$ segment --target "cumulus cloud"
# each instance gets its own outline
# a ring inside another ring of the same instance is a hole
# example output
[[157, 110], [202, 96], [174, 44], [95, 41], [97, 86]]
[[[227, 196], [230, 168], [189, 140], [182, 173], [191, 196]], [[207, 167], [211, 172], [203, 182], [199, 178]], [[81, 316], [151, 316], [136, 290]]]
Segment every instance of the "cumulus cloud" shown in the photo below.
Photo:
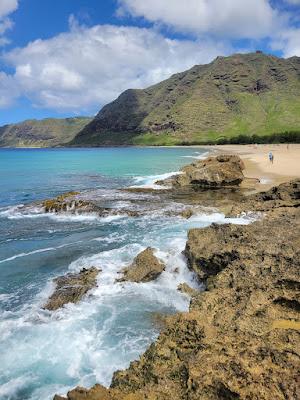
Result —
[[16, 83], [13, 77], [8, 75], [3, 72], [0, 71], [0, 108], [6, 108], [12, 105], [15, 100], [19, 95], [20, 94]]
[[282, 51], [284, 57], [300, 56], [300, 29], [298, 28], [290, 28], [279, 33], [276, 37], [272, 42], [271, 46], [272, 46], [273, 50], [278, 50]]
[[153, 0], [149, 1], [139, 0], [119, 0], [119, 15], [127, 13], [137, 17], [143, 17], [150, 21], [164, 24], [182, 32], [188, 32], [200, 35], [206, 34], [231, 38], [251, 38], [256, 39], [264, 37], [270, 34], [274, 28], [279, 26], [281, 23], [278, 12], [272, 8], [268, 0], [190, 0], [187, 2], [180, 0]]
[[12, 28], [13, 24], [11, 20], [8, 16], [18, 8], [18, 0], [0, 0], [0, 46], [2, 46], [8, 43], [9, 41], [4, 35], [6, 31]]
[[221, 42], [216, 43], [208, 40], [204, 42], [194, 41], [173, 40], [165, 37], [153, 29], [148, 29], [107, 25], [99, 25], [88, 28], [80, 26], [71, 18], [71, 30], [47, 40], [37, 40], [22, 48], [18, 48], [6, 54], [5, 59], [15, 69], [15, 73], [10, 77], [23, 95], [27, 96], [36, 106], [78, 112], [102, 105], [112, 100], [127, 88], [142, 88], [166, 78], [173, 73], [186, 69], [197, 63], [205, 63], [210, 61], [218, 55], [230, 53], [232, 49]]

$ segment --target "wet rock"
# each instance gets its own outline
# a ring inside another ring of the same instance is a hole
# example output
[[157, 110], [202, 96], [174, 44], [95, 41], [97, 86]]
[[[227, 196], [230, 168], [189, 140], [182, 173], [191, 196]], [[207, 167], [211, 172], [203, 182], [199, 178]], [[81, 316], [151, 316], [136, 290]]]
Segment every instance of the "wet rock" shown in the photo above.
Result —
[[186, 283], [182, 283], [178, 285], [177, 290], [188, 295], [192, 297], [199, 294], [199, 290], [197, 290], [191, 287], [187, 284]]
[[85, 212], [95, 212], [99, 210], [95, 205], [90, 202], [78, 199], [79, 192], [69, 192], [64, 194], [60, 195], [55, 198], [46, 200], [42, 202], [42, 206], [43, 206], [46, 213], [72, 212], [78, 211]]
[[81, 214], [86, 214], [91, 213], [96, 214], [100, 217], [103, 217], [119, 215], [126, 215], [131, 217], [135, 217], [140, 215], [139, 211], [128, 209], [124, 209], [105, 207], [98, 205], [96, 201], [87, 200], [84, 198], [80, 198], [80, 192], [69, 192], [58, 196], [55, 198], [46, 200], [41, 203], [42, 207], [44, 207], [44, 211], [47, 213], [56, 213]]
[[157, 182], [161, 185], [162, 184], [171, 185], [176, 188], [192, 185], [201, 188], [220, 188], [228, 186], [238, 186], [243, 181], [244, 177], [243, 173], [244, 165], [240, 157], [235, 155], [220, 155], [216, 157], [210, 157], [204, 160], [195, 162], [182, 168], [182, 173], [166, 180]]
[[156, 279], [164, 270], [165, 266], [154, 254], [154, 249], [149, 247], [145, 249], [145, 250], [138, 254], [131, 265], [122, 270], [123, 277], [117, 280], [120, 282], [126, 281], [137, 282], [148, 282]]
[[68, 303], [75, 303], [79, 302], [86, 293], [93, 288], [97, 286], [97, 276], [100, 272], [97, 268], [93, 267], [88, 269], [83, 268], [79, 273], [69, 274], [54, 279], [54, 282], [56, 285], [54, 293], [52, 294], [43, 308], [52, 311], [62, 307]]
[[79, 400], [83, 399], [88, 400], [113, 400], [109, 393], [109, 390], [99, 384], [94, 385], [90, 390], [88, 390], [82, 387], [77, 387], [74, 389], [68, 392], [66, 397], [56, 395], [53, 400]]
[[194, 212], [192, 208], [188, 208], [188, 209], [183, 210], [180, 214], [182, 217], [187, 219], [191, 218], [194, 214]]

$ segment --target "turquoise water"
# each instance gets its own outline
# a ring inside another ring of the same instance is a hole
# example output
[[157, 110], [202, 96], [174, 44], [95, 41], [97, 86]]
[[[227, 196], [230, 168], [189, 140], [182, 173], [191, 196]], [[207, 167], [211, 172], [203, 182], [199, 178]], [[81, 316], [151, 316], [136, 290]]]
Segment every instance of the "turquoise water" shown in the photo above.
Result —
[[[155, 180], [177, 170], [183, 165], [204, 154], [204, 150], [183, 148], [115, 148], [111, 149], [0, 150], [0, 182], [1, 186], [0, 213], [0, 399], [27, 400], [51, 399], [55, 393], [65, 394], [69, 389], [77, 385], [90, 386], [97, 382], [108, 385], [115, 370], [127, 367], [130, 361], [136, 359], [157, 336], [158, 330], [153, 321], [153, 312], [171, 313], [188, 309], [189, 299], [175, 290], [178, 284], [185, 281], [195, 286], [196, 282], [188, 269], [181, 253], [185, 245], [187, 230], [192, 227], [209, 225], [212, 221], [222, 221], [222, 215], [200, 215], [187, 221], [177, 216], [160, 213], [160, 207], [179, 208], [179, 203], [159, 204], [160, 199], [146, 194], [133, 195], [115, 190], [132, 185], [151, 186]], [[122, 207], [137, 200], [137, 207], [149, 207], [154, 199], [159, 206], [155, 212], [151, 211], [135, 218], [120, 216], [101, 218], [91, 215], [76, 216], [64, 215], [46, 215], [33, 209], [28, 214], [21, 213], [17, 206], [56, 195], [66, 191], [97, 189], [97, 195], [116, 207]], [[102, 270], [99, 276], [98, 287], [87, 297], [77, 305], [70, 304], [54, 313], [42, 310], [42, 306], [53, 289], [52, 278], [68, 272], [95, 266]], [[135, 255], [148, 246], [156, 247], [158, 256], [167, 264], [166, 270], [155, 282], [140, 284], [128, 283], [124, 284], [114, 283], [119, 271], [131, 262]]]

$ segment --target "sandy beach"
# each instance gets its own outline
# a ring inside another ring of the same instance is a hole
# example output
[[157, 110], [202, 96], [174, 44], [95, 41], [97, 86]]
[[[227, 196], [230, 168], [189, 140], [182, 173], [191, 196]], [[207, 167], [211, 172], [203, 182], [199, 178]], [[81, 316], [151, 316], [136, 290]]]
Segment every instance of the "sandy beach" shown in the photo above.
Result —
[[[260, 181], [260, 185], [265, 188], [300, 177], [300, 144], [263, 144], [259, 145], [225, 145], [213, 146], [213, 148], [219, 152], [233, 153], [239, 155], [244, 160], [246, 168], [244, 172], [245, 176], [249, 178], [258, 178]], [[271, 150], [275, 158], [273, 164], [269, 161], [268, 155]]]

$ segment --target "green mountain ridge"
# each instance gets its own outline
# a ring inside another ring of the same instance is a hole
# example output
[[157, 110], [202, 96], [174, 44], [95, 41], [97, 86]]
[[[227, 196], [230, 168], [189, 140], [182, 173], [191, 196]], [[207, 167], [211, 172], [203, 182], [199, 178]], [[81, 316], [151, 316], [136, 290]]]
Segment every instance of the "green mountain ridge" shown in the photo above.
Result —
[[73, 139], [77, 133], [83, 129], [85, 125], [93, 119], [88, 117], [75, 117], [73, 118], [65, 118], [63, 119], [49, 118], [41, 120], [27, 120], [20, 123], [11, 124], [0, 127], [0, 147], [52, 147], [65, 145]]
[[300, 133], [300, 57], [285, 59], [257, 52], [246, 54], [237, 54], [227, 57], [218, 57], [208, 65], [196, 65], [189, 70], [172, 76], [168, 79], [146, 89], [130, 89], [124, 92], [113, 102], [103, 107], [94, 119], [81, 130], [69, 144], [73, 146], [143, 145], [165, 145], [214, 142], [243, 135], [250, 136], [265, 136], [288, 131]]

